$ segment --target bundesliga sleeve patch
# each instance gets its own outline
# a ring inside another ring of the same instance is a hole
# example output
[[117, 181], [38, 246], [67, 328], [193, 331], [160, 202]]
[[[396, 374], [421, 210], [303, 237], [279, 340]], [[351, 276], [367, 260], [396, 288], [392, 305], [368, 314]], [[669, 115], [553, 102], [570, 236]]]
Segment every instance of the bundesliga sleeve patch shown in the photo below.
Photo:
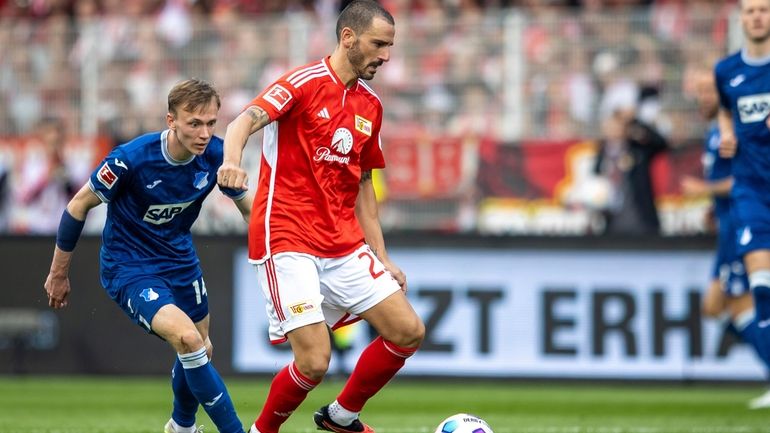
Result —
[[263, 97], [264, 100], [268, 102], [276, 108], [276, 110], [281, 111], [292, 98], [292, 95], [289, 91], [279, 84], [275, 84]]
[[107, 162], [106, 161], [102, 167], [99, 170], [97, 174], [97, 178], [106, 188], [111, 189], [114, 185], [118, 179], [118, 176], [112, 171]]

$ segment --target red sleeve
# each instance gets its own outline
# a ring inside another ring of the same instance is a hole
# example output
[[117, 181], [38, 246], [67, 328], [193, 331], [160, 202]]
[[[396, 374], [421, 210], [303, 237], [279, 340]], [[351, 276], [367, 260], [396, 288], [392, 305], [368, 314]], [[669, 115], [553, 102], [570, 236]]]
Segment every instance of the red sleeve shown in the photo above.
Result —
[[264, 110], [272, 121], [277, 120], [285, 114], [289, 112], [296, 103], [300, 96], [300, 91], [293, 86], [286, 80], [286, 75], [269, 86], [260, 94], [251, 101], [245, 108], [252, 106], [257, 106]]

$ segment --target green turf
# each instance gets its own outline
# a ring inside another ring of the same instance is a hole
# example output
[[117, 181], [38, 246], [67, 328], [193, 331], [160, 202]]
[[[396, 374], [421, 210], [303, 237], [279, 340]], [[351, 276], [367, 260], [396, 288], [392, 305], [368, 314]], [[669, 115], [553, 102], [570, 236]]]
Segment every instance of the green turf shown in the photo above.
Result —
[[[732, 386], [645, 386], [625, 385], [597, 386], [588, 384], [562, 385], [552, 382], [534, 384], [474, 382], [454, 383], [419, 382], [402, 379], [394, 382], [369, 403], [362, 418], [380, 433], [431, 433], [441, 419], [458, 412], [475, 413], [488, 421], [496, 433], [739, 433], [770, 432], [770, 410], [754, 411], [746, 409], [746, 402], [764, 390], [756, 385]], [[0, 433], [161, 433], [170, 412], [170, 391], [166, 379], [146, 378], [34, 377], [24, 378], [0, 377]], [[234, 377], [225, 379], [244, 425], [249, 425], [258, 412], [267, 390], [268, 382]], [[309, 433], [315, 431], [311, 419], [314, 409], [334, 398], [341, 386], [339, 382], [327, 381], [315, 390], [284, 426], [281, 433]], [[215, 427], [201, 410], [198, 422], [206, 425], [206, 433], [216, 433]]]

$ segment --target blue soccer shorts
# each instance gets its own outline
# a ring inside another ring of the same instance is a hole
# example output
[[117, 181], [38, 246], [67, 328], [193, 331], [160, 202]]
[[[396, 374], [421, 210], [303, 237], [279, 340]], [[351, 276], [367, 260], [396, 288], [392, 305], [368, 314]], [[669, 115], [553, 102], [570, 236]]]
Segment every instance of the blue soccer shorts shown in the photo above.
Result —
[[155, 276], [135, 276], [131, 278], [118, 278], [110, 280], [106, 288], [109, 295], [131, 319], [149, 333], [153, 333], [151, 326], [153, 318], [162, 307], [169, 304], [175, 305], [188, 315], [194, 323], [201, 321], [208, 315], [208, 300], [206, 288], [202, 276], [183, 283], [173, 283], [166, 278]]
[[717, 248], [712, 274], [712, 278], [717, 279], [721, 282], [722, 289], [727, 296], [736, 297], [743, 295], [750, 292], [748, 280], [742, 258], [737, 252], [736, 229], [730, 216], [726, 215], [719, 219], [719, 230]]
[[753, 251], [760, 250], [770, 250], [770, 195], [765, 188], [760, 188], [753, 185], [741, 184], [736, 183], [731, 194], [732, 202], [732, 217], [736, 227], [737, 245], [737, 254], [742, 257]]

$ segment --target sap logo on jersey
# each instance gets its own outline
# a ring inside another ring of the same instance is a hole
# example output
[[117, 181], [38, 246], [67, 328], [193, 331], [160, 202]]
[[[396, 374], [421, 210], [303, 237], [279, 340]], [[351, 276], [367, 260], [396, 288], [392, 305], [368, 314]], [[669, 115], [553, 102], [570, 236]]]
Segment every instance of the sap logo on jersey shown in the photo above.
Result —
[[737, 106], [740, 116], [741, 123], [751, 123], [763, 121], [767, 118], [770, 113], [770, 93], [765, 93], [761, 94], [738, 97]]
[[144, 221], [158, 225], [171, 221], [175, 216], [179, 214], [191, 204], [195, 201], [189, 201], [189, 202], [173, 204], [155, 205], [151, 205], [148, 209], [143, 218]]

